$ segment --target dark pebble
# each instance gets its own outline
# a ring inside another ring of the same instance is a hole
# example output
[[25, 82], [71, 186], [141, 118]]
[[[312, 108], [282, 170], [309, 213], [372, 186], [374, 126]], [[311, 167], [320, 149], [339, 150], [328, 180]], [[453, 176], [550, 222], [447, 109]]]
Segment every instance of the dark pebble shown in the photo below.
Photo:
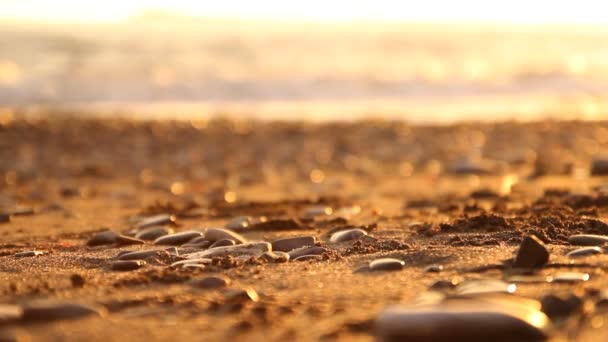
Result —
[[573, 258], [583, 257], [590, 256], [602, 253], [602, 249], [598, 246], [593, 246], [595, 247], [585, 247], [576, 249], [571, 251], [566, 254], [568, 257]]
[[135, 270], [140, 268], [146, 264], [145, 261], [141, 260], [119, 260], [121, 261], [117, 261], [113, 262], [111, 268], [115, 271], [128, 271]]
[[209, 248], [221, 247], [230, 246], [236, 245], [236, 242], [234, 240], [228, 239], [221, 239], [223, 240], [219, 240], [213, 243]]
[[34, 303], [30, 303], [23, 306], [23, 319], [26, 321], [50, 321], [57, 320], [76, 319], [91, 316], [98, 316], [100, 317], [104, 315], [104, 311], [100, 309], [75, 303], [53, 302], [38, 302]]
[[85, 283], [86, 282], [84, 277], [78, 274], [73, 274], [70, 276], [70, 280], [73, 288], [80, 288], [84, 287]]
[[135, 234], [135, 238], [147, 241], [152, 241], [160, 237], [175, 233], [174, 232], [174, 229], [162, 226], [153, 226], [144, 229], [140, 231]]
[[238, 245], [247, 242], [247, 239], [241, 235], [230, 230], [222, 228], [209, 228], [205, 230], [204, 235], [205, 239], [211, 242], [214, 242], [227, 239], [235, 241]]
[[315, 245], [315, 238], [312, 236], [304, 236], [298, 237], [287, 238], [276, 240], [272, 243], [272, 250], [277, 251], [288, 252], [292, 250], [304, 247], [313, 246]]
[[10, 222], [10, 216], [6, 214], [0, 214], [0, 223], [6, 223]]
[[521, 243], [513, 264], [514, 267], [521, 268], [538, 268], [543, 266], [549, 261], [549, 253], [543, 242], [535, 236], [526, 236]]
[[300, 256], [307, 255], [321, 255], [327, 252], [327, 249], [323, 247], [314, 246], [312, 247], [304, 247], [293, 250], [289, 252], [288, 253], [290, 257], [291, 261], [292, 260]]
[[364, 230], [360, 229], [356, 228], [358, 229], [351, 229], [347, 230], [339, 231], [331, 235], [330, 240], [330, 242], [338, 243], [358, 239], [369, 234]]
[[225, 287], [231, 284], [231, 279], [225, 276], [219, 275], [212, 275], [206, 277], [202, 279], [196, 279], [189, 281], [191, 285], [198, 288], [209, 289], [220, 288]]
[[91, 246], [110, 245], [115, 243], [117, 238], [119, 235], [118, 233], [111, 231], [107, 230], [109, 231], [105, 231], [97, 233], [89, 240], [88, 241], [86, 245]]
[[203, 235], [203, 233], [196, 231], [184, 231], [186, 232], [174, 233], [176, 234], [167, 235], [157, 238], [154, 242], [154, 244], [159, 245], [180, 245], [190, 241], [195, 238], [199, 237]]
[[41, 255], [45, 254], [44, 253], [43, 251], [25, 251], [23, 252], [17, 253], [16, 252], [15, 257], [33, 257]]
[[140, 245], [145, 243], [145, 241], [127, 236], [123, 235], [120, 235], [116, 237], [116, 244], [123, 246], [128, 245]]
[[601, 246], [608, 243], [608, 236], [601, 235], [585, 234], [579, 234], [577, 235], [573, 235], [568, 238], [569, 243], [573, 245], [592, 246]]
[[427, 273], [438, 273], [442, 271], [443, 271], [444, 267], [442, 265], [432, 264], [434, 265], [429, 265], [424, 268], [424, 272]]
[[321, 255], [302, 255], [292, 260], [295, 261], [312, 261], [310, 260], [318, 261], [323, 260], [323, 256]]
[[[157, 256], [161, 251], [153, 250], [146, 250], [142, 251], [139, 251], [131, 252], [123, 254], [118, 257], [118, 260], [142, 260]], [[161, 252], [165, 253], [167, 252], [163, 251]]]
[[142, 229], [148, 227], [175, 223], [175, 216], [174, 216], [167, 214], [161, 214], [157, 215], [145, 218], [139, 221], [136, 226], [138, 229]]
[[582, 310], [583, 306], [583, 300], [577, 296], [573, 294], [564, 295], [560, 296], [554, 294], [550, 294], [542, 297], [540, 301], [542, 306], [541, 310], [548, 316], [552, 319], [568, 316], [578, 311]]

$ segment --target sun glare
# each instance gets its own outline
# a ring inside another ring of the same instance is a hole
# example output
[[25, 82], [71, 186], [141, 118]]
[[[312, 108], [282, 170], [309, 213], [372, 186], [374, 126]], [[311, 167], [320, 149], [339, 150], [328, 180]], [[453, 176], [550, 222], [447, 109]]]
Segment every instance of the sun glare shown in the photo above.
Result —
[[452, 22], [549, 23], [582, 24], [604, 24], [605, 20], [602, 0], [582, 0], [575, 2], [558, 2], [547, 0], [530, 1], [516, 0], [507, 2], [499, 1], [466, 0], [452, 1], [431, 0], [425, 1], [367, 0], [338, 0], [328, 1], [324, 0], [296, 1], [269, 0], [261, 1], [237, 0], [211, 1], [185, 0], [166, 1], [158, 0], [133, 0], [129, 1], [115, 0], [108, 0], [101, 2], [85, 2], [77, 0], [5, 0], [0, 3], [0, 18], [60, 21], [120, 21], [152, 9], [173, 14], [220, 18], [326, 21], [385, 21]]

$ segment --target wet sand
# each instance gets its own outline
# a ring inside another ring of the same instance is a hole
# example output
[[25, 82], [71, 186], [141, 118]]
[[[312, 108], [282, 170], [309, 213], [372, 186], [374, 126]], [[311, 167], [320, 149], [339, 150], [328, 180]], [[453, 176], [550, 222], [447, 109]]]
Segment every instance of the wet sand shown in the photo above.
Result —
[[[515, 295], [540, 300], [551, 294], [575, 296], [582, 303], [566, 315], [552, 316], [551, 340], [603, 341], [607, 338], [608, 315], [599, 292], [608, 288], [605, 253], [574, 259], [565, 255], [574, 248], [567, 239], [574, 234], [608, 235], [608, 167], [603, 168], [598, 156], [608, 149], [608, 122], [560, 122], [469, 124], [446, 126], [413, 126], [398, 122], [375, 121], [321, 124], [215, 120], [209, 121], [151, 122], [114, 119], [82, 120], [61, 118], [38, 121], [12, 121], [0, 126], [0, 205], [6, 222], [0, 222], [0, 303], [24, 305], [43, 299], [90, 305], [100, 313], [78, 319], [20, 318], [0, 322], [0, 335], [23, 341], [108, 340], [374, 340], [378, 335], [376, 319], [387, 305], [412, 302], [436, 281], [461, 282], [468, 279], [509, 279], [516, 274], [511, 260], [525, 236], [535, 235], [546, 244], [551, 259], [531, 274], [545, 277], [568, 271], [587, 273], [590, 280], [573, 283], [518, 283]], [[161, 224], [177, 232], [225, 226], [239, 216], [250, 216], [250, 225], [233, 229], [250, 241], [274, 241], [282, 237], [313, 236], [324, 252], [308, 261], [272, 262], [263, 257], [220, 256], [198, 268], [169, 268], [192, 250], [177, 245], [178, 255], [150, 241], [132, 245], [86, 245], [98, 232], [109, 230], [133, 237], [146, 216], [172, 214], [171, 220]], [[118, 271], [111, 269], [120, 251], [161, 250], [136, 270]], [[404, 261], [403, 268], [396, 271], [362, 272], [354, 270], [384, 256]], [[201, 289], [191, 281], [221, 274], [232, 280], [225, 288]], [[358, 228], [368, 235], [342, 242], [329, 241], [333, 232]], [[14, 254], [42, 250], [42, 255], [18, 257]], [[428, 265], [444, 266], [438, 273], [424, 271]]]

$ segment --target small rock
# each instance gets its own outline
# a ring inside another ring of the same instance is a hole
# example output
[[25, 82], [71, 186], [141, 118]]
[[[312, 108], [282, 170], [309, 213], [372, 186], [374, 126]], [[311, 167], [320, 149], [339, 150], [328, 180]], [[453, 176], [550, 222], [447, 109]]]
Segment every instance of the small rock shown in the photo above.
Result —
[[436, 305], [425, 307], [394, 306], [387, 309], [380, 314], [375, 323], [377, 335], [380, 341], [504, 341], [538, 341], [546, 339], [550, 323], [546, 315], [535, 308], [517, 303], [503, 305], [461, 300], [450, 305]]
[[543, 266], [549, 261], [549, 253], [543, 242], [535, 236], [531, 235], [524, 238], [519, 247], [513, 266], [519, 268], [538, 268]]
[[10, 222], [10, 216], [6, 214], [0, 214], [0, 223], [6, 223]]
[[119, 260], [121, 261], [116, 261], [112, 263], [111, 269], [115, 271], [128, 271], [135, 270], [140, 268], [146, 264], [146, 262], [142, 260]]
[[220, 240], [229, 239], [234, 241], [239, 244], [247, 242], [247, 239], [241, 235], [227, 229], [219, 228], [209, 228], [205, 230], [204, 235], [205, 239], [211, 242], [215, 242]]
[[584, 282], [589, 280], [591, 276], [587, 273], [573, 272], [559, 272], [561, 273], [557, 273], [552, 276], [552, 282], [559, 283], [569, 283]]
[[449, 290], [453, 289], [460, 283], [460, 279], [458, 278], [454, 278], [450, 280], [438, 280], [434, 282], [429, 286], [429, 290], [437, 291], [438, 290]]
[[554, 294], [544, 295], [541, 299], [542, 311], [553, 320], [554, 318], [568, 316], [574, 312], [582, 310], [583, 304], [583, 300], [577, 296], [573, 294], [563, 295], [565, 296], [559, 296]]
[[424, 272], [427, 273], [438, 273], [442, 271], [443, 271], [444, 267], [442, 265], [432, 264], [434, 265], [429, 265], [424, 268]]
[[571, 258], [585, 257], [602, 253], [602, 249], [598, 246], [593, 246], [595, 247], [585, 247], [576, 249], [569, 252], [566, 255]]
[[244, 289], [237, 289], [226, 292], [226, 301], [233, 303], [254, 302], [259, 302], [259, 296], [255, 290], [251, 288], [246, 288]]
[[310, 246], [315, 246], [315, 238], [312, 236], [304, 236], [300, 237], [285, 238], [276, 240], [272, 243], [272, 250], [275, 251], [289, 252], [295, 249]]
[[456, 287], [456, 293], [460, 295], [473, 295], [493, 293], [515, 293], [517, 286], [514, 284], [505, 282], [501, 280], [495, 279], [484, 279], [480, 280], [468, 280], [461, 283]]
[[135, 234], [135, 238], [147, 241], [152, 241], [166, 235], [173, 234], [174, 230], [170, 228], [162, 226], [153, 226], [144, 229]]
[[118, 260], [143, 260], [154, 257], [158, 256], [160, 252], [166, 253], [165, 251], [151, 250], [145, 250], [143, 251], [138, 251], [125, 253], [123, 254], [118, 256]]
[[200, 258], [196, 259], [190, 259], [182, 260], [175, 262], [170, 265], [171, 268], [179, 267], [190, 264], [196, 264], [203, 265], [210, 264], [212, 263], [212, 259], [208, 258]]
[[93, 307], [75, 303], [63, 302], [34, 302], [23, 306], [23, 320], [28, 321], [47, 321], [73, 319], [77, 319], [89, 316], [104, 316], [105, 312], [103, 310]]
[[239, 231], [244, 229], [250, 226], [252, 219], [250, 216], [239, 216], [226, 223], [225, 228], [232, 230]]
[[333, 213], [333, 209], [331, 207], [327, 206], [320, 205], [318, 206], [312, 206], [307, 208], [304, 212], [304, 218], [314, 218], [318, 216], [323, 216], [330, 215]]
[[592, 246], [602, 246], [608, 242], [608, 236], [601, 235], [585, 234], [579, 234], [577, 235], [573, 235], [568, 238], [569, 243], [573, 245]]
[[84, 277], [78, 274], [73, 274], [70, 276], [70, 280], [73, 288], [80, 288], [84, 287], [85, 283], [86, 282]]
[[23, 252], [17, 253], [16, 252], [15, 257], [33, 257], [41, 255], [45, 254], [44, 253], [43, 251], [25, 251]]
[[97, 233], [87, 242], [87, 246], [91, 246], [110, 245], [115, 243], [117, 238], [119, 234], [113, 231], [109, 230]]
[[292, 260], [295, 261], [319, 261], [323, 260], [323, 256], [321, 255], [302, 255]]
[[16, 305], [4, 304], [0, 304], [0, 324], [13, 322], [21, 319], [23, 314], [23, 311], [21, 307]]
[[202, 279], [197, 279], [189, 281], [191, 285], [198, 288], [209, 289], [220, 288], [225, 287], [231, 284], [231, 279], [225, 276], [221, 275], [212, 275], [206, 277]]
[[365, 230], [356, 228], [357, 229], [351, 229], [335, 232], [330, 238], [330, 242], [336, 243], [348, 241], [358, 239], [364, 236], [368, 235], [368, 234]]
[[230, 246], [218, 247], [204, 251], [199, 252], [191, 253], [186, 256], [189, 258], [210, 258], [218, 256], [229, 256], [227, 255], [236, 256], [242, 255], [253, 256], [261, 256], [264, 252], [271, 251], [271, 247], [270, 243], [266, 242], [250, 242], [245, 244]]
[[323, 247], [316, 246], [312, 246], [310, 247], [304, 247], [292, 250], [293, 251], [288, 252], [289, 255], [291, 260], [292, 260], [300, 256], [307, 255], [321, 255], [327, 252], [327, 249]]
[[608, 158], [604, 157], [605, 158], [599, 157], [594, 159], [593, 160], [590, 169], [590, 174], [593, 176], [608, 175]]
[[145, 241], [127, 236], [123, 235], [118, 235], [116, 238], [116, 244], [120, 246], [144, 244], [146, 242]]
[[287, 262], [290, 260], [290, 256], [288, 253], [279, 251], [269, 251], [264, 253], [261, 257], [263, 259], [269, 262], [282, 263]]
[[176, 219], [175, 216], [167, 214], [159, 214], [161, 215], [156, 215], [145, 218], [141, 220], [136, 224], [136, 228], [141, 229], [146, 228], [151, 226], [155, 226], [169, 224], [174, 224]]
[[237, 244], [234, 240], [228, 239], [221, 239], [223, 240], [218, 240], [212, 244], [209, 248], [222, 247], [229, 246], [233, 246]]
[[162, 236], [153, 241], [155, 245], [180, 245], [190, 241], [195, 238], [199, 237], [203, 235], [203, 233], [196, 231], [186, 231], [182, 232], [168, 235]]
[[370, 271], [393, 271], [402, 270], [405, 265], [405, 262], [401, 260], [392, 258], [383, 258], [374, 260], [369, 263], [369, 267]]

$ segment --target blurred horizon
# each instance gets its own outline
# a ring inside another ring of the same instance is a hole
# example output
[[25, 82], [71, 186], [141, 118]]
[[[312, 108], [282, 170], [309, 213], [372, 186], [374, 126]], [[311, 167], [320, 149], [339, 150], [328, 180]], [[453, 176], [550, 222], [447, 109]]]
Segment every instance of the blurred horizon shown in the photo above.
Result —
[[66, 0], [49, 3], [30, 0], [0, 2], [0, 107], [30, 111], [48, 110], [89, 111], [107, 114], [131, 112], [144, 117], [176, 117], [209, 116], [221, 113], [254, 118], [324, 120], [376, 117], [423, 122], [447, 122], [467, 120], [608, 119], [608, 114], [608, 24], [601, 20], [600, 1], [582, 0], [576, 6], [540, 1], [530, 4], [518, 0], [508, 4], [463, 0], [446, 4], [433, 0], [423, 4], [385, 0], [325, 3], [316, 0], [306, 6], [270, 0], [258, 3], [234, 0], [217, 3], [190, 1], [111, 1], [89, 4]]

